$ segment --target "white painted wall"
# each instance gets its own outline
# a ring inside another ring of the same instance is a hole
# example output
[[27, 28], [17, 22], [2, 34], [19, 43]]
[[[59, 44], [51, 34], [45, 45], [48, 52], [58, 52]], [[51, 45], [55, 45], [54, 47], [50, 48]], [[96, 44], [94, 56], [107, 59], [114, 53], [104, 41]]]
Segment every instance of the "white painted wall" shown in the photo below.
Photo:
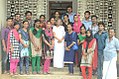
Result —
[[[5, 8], [6, 4], [6, 0], [0, 0], [0, 30], [1, 32], [1, 28], [5, 25], [6, 11], [6, 6]], [[2, 72], [2, 68], [1, 65], [2, 67], [1, 54], [1, 41], [0, 43], [0, 75]]]
[[6, 14], [6, 0], [0, 0], [0, 31], [2, 27], [5, 26]]

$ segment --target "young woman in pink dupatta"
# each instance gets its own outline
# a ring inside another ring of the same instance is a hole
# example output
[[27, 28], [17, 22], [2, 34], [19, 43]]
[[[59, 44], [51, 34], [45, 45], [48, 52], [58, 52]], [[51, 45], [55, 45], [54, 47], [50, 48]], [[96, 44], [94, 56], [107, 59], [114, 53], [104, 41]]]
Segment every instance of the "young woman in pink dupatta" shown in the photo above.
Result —
[[[94, 38], [93, 37], [91, 30], [88, 30], [86, 34], [86, 38], [82, 46], [82, 54], [81, 65], [80, 65], [82, 73], [83, 79], [92, 79], [92, 70], [97, 68], [97, 48], [96, 39]], [[88, 68], [88, 77], [86, 74], [86, 68]]]
[[19, 60], [20, 51], [19, 46], [20, 42], [19, 44], [19, 35], [18, 30], [20, 27], [21, 26], [17, 23], [18, 24], [14, 24], [14, 29], [9, 32], [8, 36], [7, 49], [8, 54], [9, 52], [10, 64], [10, 73], [11, 75], [16, 74], [17, 67]]
[[77, 33], [77, 34], [80, 33], [80, 28], [82, 25], [81, 21], [80, 20], [80, 16], [78, 14], [74, 16], [74, 22], [73, 27], [73, 31]]
[[[80, 17], [77, 13], [77, 15], [74, 15], [74, 19], [73, 30], [75, 32], [78, 34], [80, 33], [80, 28], [82, 25], [81, 20], [80, 22]], [[75, 57], [75, 61], [77, 67], [79, 64], [79, 55], [77, 51], [76, 50]]]

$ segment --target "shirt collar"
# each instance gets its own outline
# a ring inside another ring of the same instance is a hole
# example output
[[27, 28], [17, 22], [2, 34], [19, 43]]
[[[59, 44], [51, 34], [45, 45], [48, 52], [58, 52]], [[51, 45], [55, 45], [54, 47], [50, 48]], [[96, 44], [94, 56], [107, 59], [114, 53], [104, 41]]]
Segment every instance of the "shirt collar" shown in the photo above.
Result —
[[[115, 36], [113, 36], [110, 42], [114, 40]], [[109, 36], [108, 38], [108, 43], [109, 41]]]
[[[107, 33], [106, 32], [105, 29], [102, 33], [103, 34]], [[98, 32], [99, 34], [99, 31]]]
[[5, 27], [10, 30], [13, 29], [9, 26]]
[[85, 23], [90, 22], [91, 22], [90, 18], [88, 21], [85, 19], [84, 20]]
[[67, 13], [69, 15], [73, 15], [74, 13], [73, 12], [69, 13], [71, 14]]

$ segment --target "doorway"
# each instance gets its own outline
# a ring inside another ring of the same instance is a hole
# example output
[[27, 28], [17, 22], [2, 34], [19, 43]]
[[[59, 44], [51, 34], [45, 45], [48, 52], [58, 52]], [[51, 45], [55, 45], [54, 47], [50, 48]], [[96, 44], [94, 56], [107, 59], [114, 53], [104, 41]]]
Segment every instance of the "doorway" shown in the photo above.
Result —
[[48, 18], [52, 16], [55, 11], [59, 11], [61, 15], [67, 12], [66, 11], [67, 6], [72, 6], [73, 10], [73, 12], [77, 13], [75, 12], [77, 12], [77, 0], [48, 0], [48, 4], [47, 8], [48, 12], [47, 10], [48, 15], [47, 16]]

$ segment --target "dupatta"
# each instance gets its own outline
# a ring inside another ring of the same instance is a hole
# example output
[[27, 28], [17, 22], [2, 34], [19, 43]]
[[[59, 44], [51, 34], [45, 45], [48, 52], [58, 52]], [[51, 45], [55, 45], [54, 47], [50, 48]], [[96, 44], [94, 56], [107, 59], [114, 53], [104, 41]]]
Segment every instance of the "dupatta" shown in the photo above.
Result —
[[[29, 30], [31, 30], [33, 34], [36, 38], [40, 38], [42, 34], [42, 28], [39, 28], [39, 30], [35, 30], [35, 28], [33, 27]], [[34, 30], [36, 33], [37, 34], [34, 34]]]
[[13, 34], [16, 40], [19, 41], [20, 40], [18, 31], [15, 29], [14, 29], [10, 31], [8, 35], [7, 48], [7, 54], [9, 52], [11, 43], [10, 40], [10, 33], [13, 32]]
[[[98, 58], [97, 53], [98, 52], [97, 49], [97, 43], [96, 46], [94, 50], [94, 53], [92, 63], [92, 67], [95, 71], [97, 67], [97, 62]], [[88, 48], [92, 48], [93, 44], [96, 40], [94, 37], [90, 42], [88, 46]], [[85, 48], [86, 50], [87, 44], [86, 40], [83, 44], [84, 50]], [[83, 52], [82, 51], [82, 53], [83, 53]]]
[[80, 28], [82, 25], [80, 18], [79, 14], [78, 16], [77, 14], [78, 18], [78, 23], [74, 22], [73, 26], [73, 30], [77, 33], [80, 33]]

